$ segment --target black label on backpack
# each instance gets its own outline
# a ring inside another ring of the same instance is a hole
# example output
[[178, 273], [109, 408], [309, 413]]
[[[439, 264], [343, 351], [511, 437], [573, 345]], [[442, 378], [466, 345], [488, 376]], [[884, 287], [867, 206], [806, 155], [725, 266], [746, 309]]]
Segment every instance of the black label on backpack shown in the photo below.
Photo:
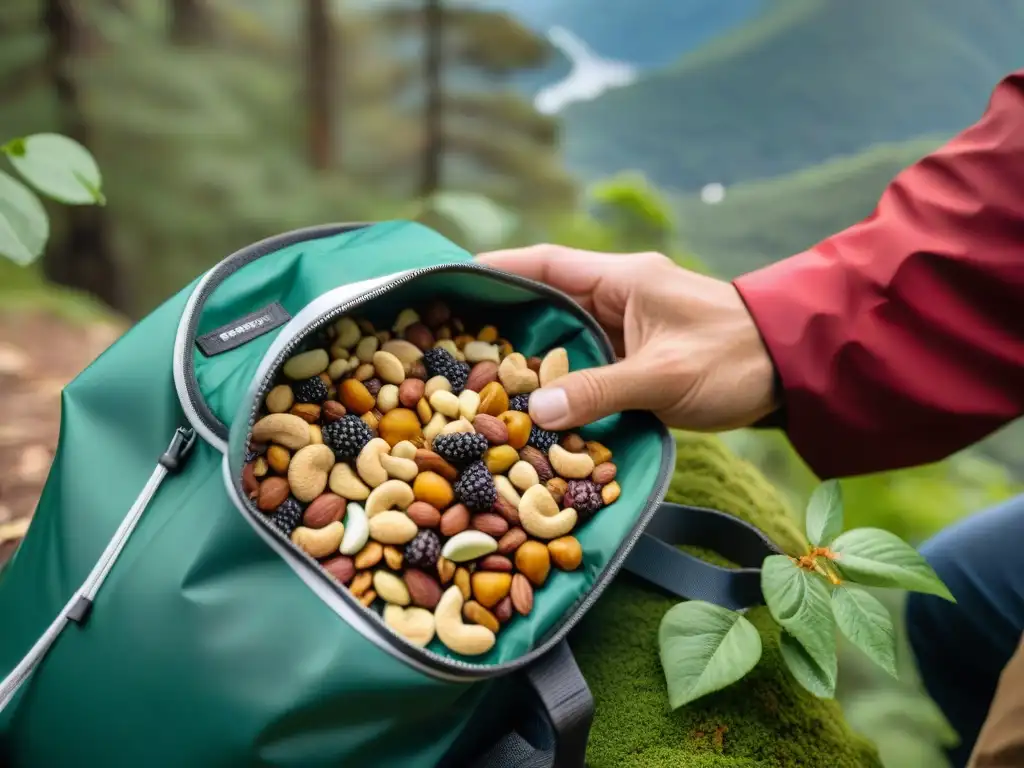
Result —
[[205, 356], [210, 357], [232, 350], [288, 322], [292, 318], [280, 303], [276, 302], [206, 334], [197, 339], [197, 345]]

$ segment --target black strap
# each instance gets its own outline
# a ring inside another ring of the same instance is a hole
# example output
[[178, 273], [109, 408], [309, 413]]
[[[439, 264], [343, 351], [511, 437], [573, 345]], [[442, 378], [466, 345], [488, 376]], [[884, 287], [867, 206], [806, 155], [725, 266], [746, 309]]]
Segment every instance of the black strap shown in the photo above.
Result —
[[[707, 601], [735, 610], [763, 604], [760, 582], [760, 567], [765, 557], [782, 552], [766, 536], [753, 526], [735, 517], [714, 510], [664, 502], [633, 549], [624, 566], [626, 570], [681, 598]], [[714, 551], [740, 567], [728, 568], [714, 565], [678, 549], [679, 545], [690, 545]]]
[[562, 641], [550, 652], [527, 668], [523, 673], [534, 693], [536, 702], [516, 728], [501, 739], [481, 758], [474, 764], [474, 768], [585, 768], [585, 754], [594, 712], [594, 700], [566, 641]]

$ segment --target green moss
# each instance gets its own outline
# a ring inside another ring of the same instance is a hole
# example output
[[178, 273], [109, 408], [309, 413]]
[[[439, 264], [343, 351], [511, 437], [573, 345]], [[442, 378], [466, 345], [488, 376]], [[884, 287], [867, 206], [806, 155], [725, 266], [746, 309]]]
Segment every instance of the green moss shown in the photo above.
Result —
[[[573, 646], [579, 664], [595, 695], [597, 709], [588, 751], [588, 765], [594, 768], [664, 768], [686, 765], [690, 768], [758, 768], [798, 766], [829, 766], [833, 768], [875, 768], [882, 766], [872, 745], [849, 729], [836, 702], [819, 700], [802, 689], [786, 672], [778, 647], [778, 629], [764, 608], [750, 611], [748, 616], [761, 633], [764, 649], [760, 664], [741, 682], [674, 712], [670, 710], [658, 652], [657, 635], [661, 617], [676, 602], [627, 574], [619, 577], [574, 633]], [[779, 494], [750, 465], [730, 455], [715, 437], [677, 435], [677, 469], [668, 499], [723, 510], [755, 524], [785, 548], [799, 548], [803, 540]]]

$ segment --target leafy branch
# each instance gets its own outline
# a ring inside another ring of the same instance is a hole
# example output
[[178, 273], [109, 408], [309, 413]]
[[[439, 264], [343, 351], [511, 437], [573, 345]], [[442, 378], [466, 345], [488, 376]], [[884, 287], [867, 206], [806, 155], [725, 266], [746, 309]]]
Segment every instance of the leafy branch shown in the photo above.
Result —
[[0, 255], [22, 265], [30, 264], [42, 253], [50, 235], [49, 220], [45, 209], [37, 194], [68, 205], [104, 205], [106, 201], [101, 189], [102, 180], [96, 161], [86, 148], [69, 137], [52, 133], [41, 133], [13, 139], [0, 146], [0, 153], [7, 158], [13, 168], [35, 191], [11, 175], [0, 170]]
[[[801, 556], [771, 555], [762, 563], [761, 588], [771, 617], [781, 628], [780, 651], [785, 664], [799, 684], [816, 696], [826, 698], [834, 697], [837, 677], [837, 632], [843, 635], [890, 675], [897, 677], [894, 626], [886, 607], [863, 586], [903, 589], [931, 594], [956, 602], [951, 593], [919, 553], [893, 533], [877, 528], [861, 528], [843, 532], [843, 503], [839, 482], [829, 481], [818, 486], [810, 498], [806, 512], [807, 552]], [[761, 637], [751, 622], [739, 613], [706, 602], [690, 601], [674, 605], [662, 619], [659, 632], [660, 654], [673, 710], [740, 680], [754, 668], [762, 655]]]

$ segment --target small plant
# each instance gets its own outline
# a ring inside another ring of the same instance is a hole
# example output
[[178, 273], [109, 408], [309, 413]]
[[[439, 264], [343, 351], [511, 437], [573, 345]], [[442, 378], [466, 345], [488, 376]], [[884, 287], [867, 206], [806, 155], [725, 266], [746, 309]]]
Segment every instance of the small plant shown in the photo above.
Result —
[[[0, 146], [0, 154], [5, 155], [17, 173], [43, 196], [68, 205], [105, 205], [105, 199], [101, 190], [101, 176], [95, 160], [88, 150], [78, 142], [60, 134], [42, 133], [11, 140]], [[9, 174], [0, 171], [0, 255], [22, 265], [30, 264], [42, 253], [49, 238], [49, 220], [43, 204], [32, 190]]]
[[[872, 527], [843, 531], [843, 507], [840, 486], [835, 480], [818, 485], [810, 499], [806, 514], [807, 553], [800, 556], [772, 555], [764, 560], [760, 584], [770, 614], [782, 629], [780, 647], [784, 662], [796, 680], [816, 697], [833, 698], [837, 679], [837, 629], [891, 676], [897, 677], [894, 625], [885, 606], [861, 586], [905, 589], [930, 594], [955, 602], [951, 593], [919, 553], [893, 533]], [[762, 651], [760, 634], [749, 620], [739, 613], [706, 602], [688, 600], [673, 607], [663, 617], [659, 632], [660, 655], [667, 683], [671, 707], [675, 709], [742, 679], [759, 661]]]

